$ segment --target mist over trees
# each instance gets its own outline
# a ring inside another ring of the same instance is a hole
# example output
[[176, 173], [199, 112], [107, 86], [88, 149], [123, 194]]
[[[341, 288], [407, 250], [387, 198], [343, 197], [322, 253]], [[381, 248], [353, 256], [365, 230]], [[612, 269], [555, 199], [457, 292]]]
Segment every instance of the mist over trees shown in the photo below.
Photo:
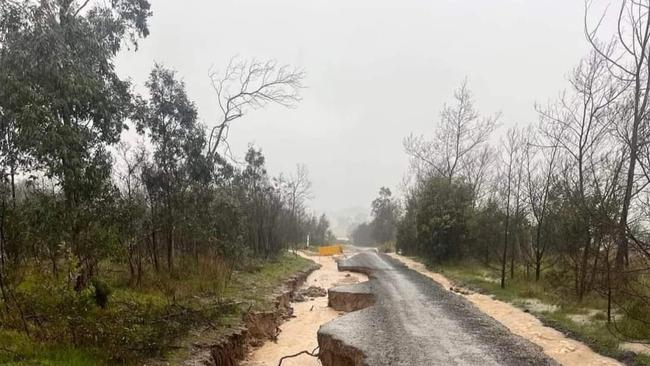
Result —
[[547, 280], [556, 285], [554, 289], [581, 301], [588, 296], [599, 296], [607, 302], [607, 317], [615, 334], [626, 338], [629, 329], [615, 324], [614, 312], [643, 324], [649, 324], [650, 296], [650, 250], [647, 214], [649, 205], [648, 144], [650, 137], [648, 106], [650, 39], [648, 6], [641, 3], [623, 1], [619, 10], [619, 27], [613, 41], [608, 43], [598, 39], [600, 24], [592, 25], [585, 19], [585, 32], [592, 49], [569, 74], [567, 87], [556, 100], [537, 107], [539, 122], [526, 127], [516, 126], [505, 131], [498, 140], [494, 134], [500, 120], [499, 114], [485, 117], [476, 110], [473, 97], [466, 81], [455, 91], [453, 103], [443, 106], [432, 140], [411, 135], [404, 139], [404, 147], [410, 159], [413, 182], [406, 190], [403, 200], [404, 211], [397, 227], [397, 249], [403, 254], [423, 257], [432, 263], [471, 260], [499, 270], [501, 287], [506, 287], [518, 277], [531, 281]]
[[377, 198], [372, 201], [371, 208], [371, 214], [372, 218], [369, 223], [362, 223], [353, 229], [350, 235], [353, 243], [357, 245], [382, 245], [394, 243], [396, 236], [397, 225], [399, 218], [401, 209], [398, 200], [393, 196], [389, 188], [385, 187], [381, 187]]
[[[210, 74], [222, 120], [203, 124], [183, 82], [173, 69], [155, 63], [146, 83], [146, 95], [136, 94], [130, 81], [115, 74], [115, 57], [122, 49], [137, 49], [138, 42], [149, 35], [150, 3], [144, 0], [90, 1], [58, 0], [0, 2], [0, 195], [3, 201], [0, 210], [0, 322], [6, 327], [46, 337], [49, 327], [58, 329], [58, 320], [47, 319], [34, 304], [35, 298], [20, 283], [37, 271], [51, 292], [81, 302], [89, 286], [101, 293], [102, 264], [112, 263], [129, 269], [129, 286], [139, 286], [145, 278], [178, 279], [191, 267], [207, 263], [215, 273], [214, 281], [227, 283], [233, 271], [251, 261], [272, 259], [312, 237], [312, 243], [325, 243], [332, 238], [326, 216], [315, 218], [305, 207], [312, 194], [307, 168], [299, 164], [295, 173], [273, 177], [266, 170], [266, 160], [260, 148], [250, 146], [242, 163], [236, 162], [228, 144], [229, 126], [252, 109], [260, 109], [272, 103], [292, 108], [299, 100], [305, 71], [273, 61], [231, 61], [223, 73]], [[79, 343], [92, 342], [93, 332], [80, 336], [74, 324], [84, 317], [83, 311], [70, 311], [67, 335], [56, 335]], [[138, 132], [141, 142], [136, 144], [121, 141], [122, 133], [129, 128]]]

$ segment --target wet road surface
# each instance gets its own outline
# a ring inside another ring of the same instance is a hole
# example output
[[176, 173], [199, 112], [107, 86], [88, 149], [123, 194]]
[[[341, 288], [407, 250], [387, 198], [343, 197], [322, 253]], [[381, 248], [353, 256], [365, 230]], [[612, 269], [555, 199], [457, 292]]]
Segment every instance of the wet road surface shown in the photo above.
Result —
[[364, 364], [369, 366], [392, 365], [426, 366], [433, 365], [479, 365], [483, 366], [506, 365], [552, 365], [557, 364], [542, 353], [539, 347], [513, 334], [493, 319], [482, 313], [462, 297], [444, 289], [428, 278], [387, 256], [371, 251], [365, 251], [339, 263], [339, 270], [366, 271], [372, 279], [361, 286], [375, 296], [375, 305], [347, 314], [322, 326], [318, 335], [325, 335], [361, 351], [365, 355]]

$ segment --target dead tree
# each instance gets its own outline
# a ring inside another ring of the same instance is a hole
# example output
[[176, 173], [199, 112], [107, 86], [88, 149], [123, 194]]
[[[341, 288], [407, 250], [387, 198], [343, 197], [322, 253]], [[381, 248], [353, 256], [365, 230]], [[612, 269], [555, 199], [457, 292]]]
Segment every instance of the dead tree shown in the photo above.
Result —
[[274, 59], [262, 62], [256, 60], [242, 61], [237, 58], [232, 58], [223, 73], [211, 71], [209, 75], [216, 95], [221, 117], [220, 121], [208, 129], [207, 158], [214, 164], [217, 160], [221, 148], [229, 152], [227, 139], [230, 126], [233, 121], [242, 117], [251, 109], [259, 109], [271, 104], [276, 104], [287, 107], [294, 107], [301, 100], [300, 91], [303, 87], [303, 81], [306, 75], [303, 70], [287, 65], [279, 65]]

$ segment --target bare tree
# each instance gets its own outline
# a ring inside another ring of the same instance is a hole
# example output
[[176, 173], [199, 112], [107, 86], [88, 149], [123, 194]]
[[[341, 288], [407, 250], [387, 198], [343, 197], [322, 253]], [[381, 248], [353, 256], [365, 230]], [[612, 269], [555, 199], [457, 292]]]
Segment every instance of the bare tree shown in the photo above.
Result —
[[579, 235], [581, 243], [572, 243], [574, 249], [567, 254], [572, 261], [576, 279], [576, 292], [580, 300], [589, 291], [588, 278], [590, 263], [593, 257], [594, 265], [590, 267], [595, 270], [599, 253], [599, 244], [596, 240], [595, 221], [599, 207], [603, 205], [598, 199], [598, 187], [607, 180], [618, 179], [602, 168], [601, 162], [611, 152], [613, 144], [611, 131], [615, 128], [614, 122], [619, 116], [615, 103], [625, 88], [617, 84], [608, 70], [607, 59], [598, 52], [594, 51], [573, 70], [569, 80], [571, 89], [561, 95], [558, 102], [543, 109], [538, 107], [541, 118], [541, 131], [550, 146], [557, 145], [562, 158], [564, 179], [564, 189], [572, 200], [583, 231]]
[[485, 144], [475, 155], [473, 159], [469, 160], [467, 164], [467, 176], [466, 178], [468, 182], [472, 187], [475, 197], [475, 205], [479, 204], [485, 201], [485, 197], [489, 196], [490, 192], [486, 191], [484, 187], [491, 177], [489, 169], [494, 166], [494, 162], [497, 154], [495, 150], [492, 146]]
[[638, 155], [642, 142], [647, 139], [648, 129], [648, 106], [650, 82], [650, 2], [646, 0], [640, 1], [632, 1], [622, 0], [618, 12], [616, 34], [612, 43], [606, 46], [597, 41], [597, 34], [603, 21], [605, 14], [601, 16], [597, 24], [591, 30], [588, 21], [588, 17], [592, 2], [588, 0], [585, 3], [585, 11], [584, 28], [587, 39], [593, 48], [606, 62], [611, 75], [623, 84], [631, 86], [629, 94], [630, 101], [629, 106], [630, 116], [622, 121], [624, 125], [619, 128], [623, 133], [623, 139], [627, 147], [629, 157], [626, 172], [626, 179], [620, 212], [616, 255], [615, 264], [617, 272], [621, 271], [628, 259], [628, 218], [633, 197], [637, 170]]
[[211, 162], [215, 163], [220, 150], [225, 144], [225, 150], [229, 151], [227, 139], [230, 126], [233, 121], [243, 116], [251, 109], [259, 109], [271, 104], [276, 104], [287, 107], [294, 107], [301, 100], [300, 91], [303, 87], [303, 81], [306, 75], [303, 70], [287, 65], [279, 65], [274, 59], [261, 62], [254, 59], [250, 61], [243, 61], [233, 56], [223, 74], [212, 70], [209, 75], [215, 92], [217, 96], [217, 101], [221, 114], [221, 120], [209, 129], [208, 134], [207, 157]]
[[290, 234], [290, 238], [291, 244], [295, 244], [299, 239], [299, 234], [297, 229], [298, 217], [299, 212], [304, 209], [303, 204], [308, 200], [312, 198], [312, 184], [309, 178], [309, 174], [307, 168], [304, 164], [298, 164], [296, 168], [296, 172], [288, 177], [284, 182], [285, 195], [289, 201], [290, 215], [294, 225], [291, 225], [295, 231]]
[[535, 268], [535, 280], [539, 281], [541, 274], [542, 261], [546, 252], [548, 244], [548, 239], [542, 240], [543, 229], [547, 212], [547, 207], [549, 199], [549, 194], [552, 184], [552, 179], [558, 159], [558, 144], [557, 140], [549, 142], [548, 144], [544, 141], [539, 141], [540, 136], [536, 135], [532, 129], [529, 129], [525, 150], [527, 193], [531, 214], [535, 221], [535, 238], [533, 242], [533, 261]]
[[[515, 128], [509, 130], [503, 143], [502, 157], [503, 161], [502, 167], [505, 169], [500, 175], [504, 179], [498, 182], [505, 207], [504, 236], [504, 242], [501, 254], [501, 288], [505, 288], [507, 261], [508, 252], [510, 251], [511, 259], [511, 277], [513, 276], [514, 266], [514, 244], [511, 244], [511, 235], [513, 231], [513, 223], [516, 226], [521, 207], [520, 202], [521, 184], [523, 176], [522, 145], [522, 138], [521, 131]], [[515, 222], [513, 222], [513, 212], [514, 214]]]
[[309, 173], [305, 164], [297, 164], [295, 174], [290, 175], [286, 182], [286, 186], [290, 202], [290, 206], [292, 214], [295, 214], [303, 205], [305, 201], [312, 198], [312, 184], [309, 178]]
[[429, 141], [422, 136], [409, 135], [403, 142], [406, 152], [411, 158], [412, 164], [418, 171], [425, 169], [450, 180], [460, 175], [467, 179], [471, 172], [473, 162], [486, 161], [486, 152], [483, 148], [489, 137], [497, 126], [500, 114], [488, 117], [481, 117], [475, 108], [473, 96], [465, 80], [454, 93], [455, 104], [450, 106], [445, 104], [440, 114], [440, 120], [437, 125], [433, 140]]

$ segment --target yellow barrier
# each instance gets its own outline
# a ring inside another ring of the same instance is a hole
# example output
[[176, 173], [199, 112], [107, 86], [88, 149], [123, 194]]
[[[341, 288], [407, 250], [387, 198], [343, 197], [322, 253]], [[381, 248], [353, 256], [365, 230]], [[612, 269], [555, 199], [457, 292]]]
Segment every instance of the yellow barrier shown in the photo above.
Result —
[[319, 247], [319, 255], [322, 256], [327, 256], [332, 255], [339, 254], [343, 253], [343, 250], [342, 245], [334, 245], [332, 246], [323, 246]]

